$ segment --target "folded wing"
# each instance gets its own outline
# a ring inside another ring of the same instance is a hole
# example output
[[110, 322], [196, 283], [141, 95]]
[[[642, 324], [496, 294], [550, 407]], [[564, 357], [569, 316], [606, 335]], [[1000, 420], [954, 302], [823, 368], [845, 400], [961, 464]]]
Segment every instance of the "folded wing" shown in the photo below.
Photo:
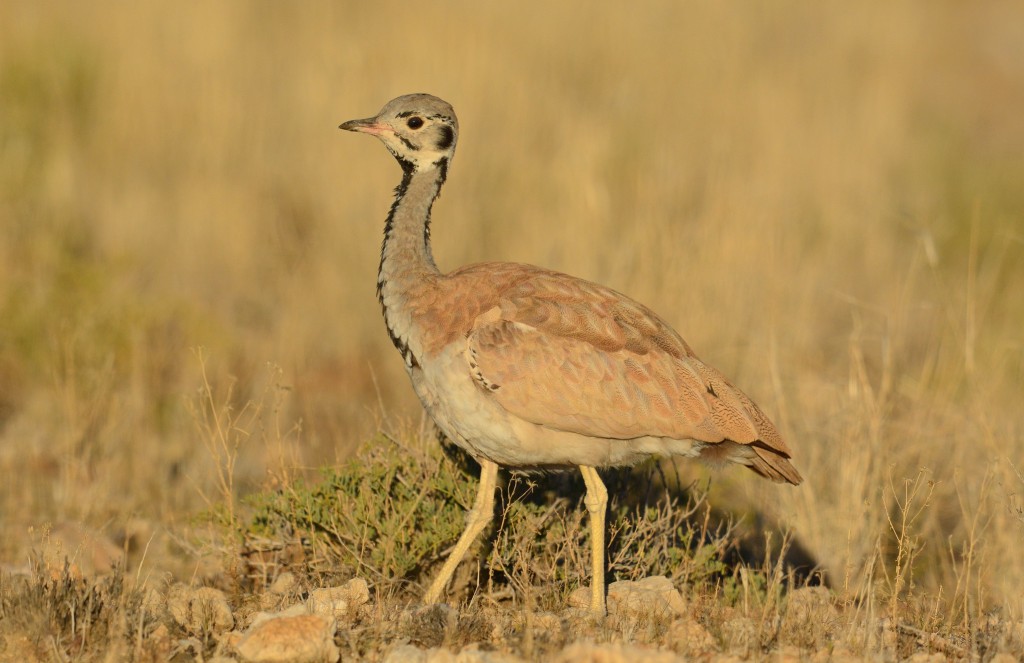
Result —
[[685, 341], [652, 311], [617, 292], [586, 281], [540, 270], [501, 293], [497, 305], [477, 317], [467, 338], [466, 360], [473, 377], [499, 404], [515, 416], [540, 425], [599, 438], [628, 439], [649, 436], [676, 439], [691, 439], [713, 444], [729, 441], [749, 447], [749, 467], [769, 479], [798, 483], [803, 479], [788, 461], [790, 451], [772, 423], [756, 405], [720, 373], [697, 358]]

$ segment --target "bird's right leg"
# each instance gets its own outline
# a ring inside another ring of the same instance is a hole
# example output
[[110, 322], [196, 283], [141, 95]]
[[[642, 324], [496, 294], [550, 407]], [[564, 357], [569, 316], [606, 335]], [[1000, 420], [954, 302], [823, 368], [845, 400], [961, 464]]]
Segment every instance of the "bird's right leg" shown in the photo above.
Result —
[[590, 516], [592, 556], [591, 612], [598, 617], [606, 616], [605, 557], [605, 529], [608, 494], [597, 470], [593, 467], [580, 465], [579, 467], [586, 486], [585, 504]]
[[439, 573], [424, 596], [424, 604], [437, 603], [457, 566], [473, 543], [493, 518], [494, 496], [497, 483], [497, 463], [480, 459], [481, 471], [478, 492], [473, 506], [467, 516], [467, 526]]

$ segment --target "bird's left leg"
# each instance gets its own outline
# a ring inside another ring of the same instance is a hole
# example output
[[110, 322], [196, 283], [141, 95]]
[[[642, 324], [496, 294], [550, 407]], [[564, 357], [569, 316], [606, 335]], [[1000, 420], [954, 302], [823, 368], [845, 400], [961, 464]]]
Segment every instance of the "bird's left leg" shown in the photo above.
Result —
[[581, 465], [580, 470], [586, 486], [586, 495], [584, 501], [590, 515], [592, 556], [592, 589], [591, 611], [598, 616], [606, 615], [605, 582], [605, 522], [608, 499], [607, 491], [595, 467]]
[[480, 460], [481, 471], [478, 491], [474, 504], [468, 515], [466, 528], [462, 535], [424, 597], [424, 604], [434, 604], [438, 601], [457, 566], [473, 543], [493, 518], [494, 496], [497, 483], [498, 465], [488, 460]]

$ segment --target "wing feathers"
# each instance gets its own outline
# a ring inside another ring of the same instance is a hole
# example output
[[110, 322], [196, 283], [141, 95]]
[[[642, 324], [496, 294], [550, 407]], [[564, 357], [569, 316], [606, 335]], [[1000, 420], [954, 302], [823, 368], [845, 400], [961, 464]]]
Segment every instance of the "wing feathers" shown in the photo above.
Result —
[[774, 480], [798, 483], [802, 478], [787, 460], [791, 453], [772, 423], [756, 405], [720, 373], [697, 358], [683, 339], [653, 312], [621, 294], [594, 284], [555, 273], [523, 267], [525, 271], [496, 293], [496, 305], [477, 317], [467, 337], [467, 360], [478, 383], [510, 413], [537, 424], [599, 438], [626, 439], [649, 436], [719, 443], [727, 440], [751, 447], [754, 453], [746, 455], [754, 472]]

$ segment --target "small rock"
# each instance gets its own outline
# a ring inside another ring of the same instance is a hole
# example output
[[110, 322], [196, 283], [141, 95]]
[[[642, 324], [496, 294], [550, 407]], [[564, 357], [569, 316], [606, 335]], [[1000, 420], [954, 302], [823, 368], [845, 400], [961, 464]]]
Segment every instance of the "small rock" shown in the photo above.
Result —
[[392, 649], [383, 660], [383, 663], [520, 663], [524, 660], [508, 653], [489, 651], [481, 651], [471, 645], [457, 654], [449, 650], [441, 648], [420, 649], [410, 644], [405, 644]]
[[684, 617], [673, 622], [668, 631], [666, 641], [672, 644], [679, 653], [692, 657], [709, 653], [717, 650], [717, 643], [715, 639], [700, 623], [689, 617]]
[[633, 645], [611, 644], [575, 643], [562, 650], [553, 660], [557, 663], [680, 663], [685, 659], [671, 652], [657, 650]]
[[932, 653], [920, 652], [913, 655], [907, 659], [907, 663], [947, 663], [948, 659], [945, 655], [938, 653]]
[[[683, 614], [686, 609], [685, 601], [666, 576], [654, 576], [635, 581], [619, 581], [611, 583], [607, 590], [607, 607], [609, 614], [635, 617], [643, 615], [656, 616], [669, 616]], [[581, 587], [569, 595], [568, 605], [579, 608], [589, 608], [591, 596], [589, 587]]]
[[287, 595], [297, 587], [298, 583], [296, 576], [292, 573], [287, 571], [278, 575], [268, 589], [270, 593], [280, 596]]
[[169, 660], [174, 643], [170, 633], [170, 630], [166, 624], [161, 623], [154, 628], [150, 633], [148, 637], [149, 647], [156, 660]]
[[310, 613], [323, 615], [343, 620], [355, 615], [359, 607], [368, 602], [369, 594], [367, 583], [362, 578], [355, 578], [340, 586], [312, 590], [307, 601], [307, 607]]
[[284, 602], [297, 597], [302, 589], [298, 580], [293, 573], [286, 571], [278, 575], [265, 592], [259, 595], [256, 604], [261, 611], [273, 611], [279, 609]]
[[820, 649], [810, 656], [813, 663], [862, 663], [864, 660], [864, 656], [856, 654], [841, 643], [833, 643], [831, 646]]
[[471, 645], [460, 652], [456, 658], [456, 663], [525, 663], [524, 659], [511, 654], [499, 651], [488, 651], [476, 650], [475, 645]]
[[258, 612], [253, 615], [250, 621], [249, 628], [250, 632], [255, 627], [263, 622], [282, 617], [291, 617], [309, 614], [305, 603], [299, 603], [277, 612]]
[[543, 643], [564, 641], [567, 625], [563, 617], [550, 612], [528, 612], [524, 610], [515, 614], [510, 621], [510, 626], [515, 632], [524, 633], [529, 629], [530, 635], [537, 641]]
[[195, 589], [180, 584], [171, 588], [166, 605], [175, 621], [190, 633], [199, 634], [209, 631], [216, 633], [230, 630], [234, 625], [234, 619], [226, 598], [223, 592], [214, 588], [206, 587]]
[[337, 624], [333, 619], [320, 615], [300, 615], [289, 617], [280, 617], [264, 621], [251, 628], [236, 645], [235, 650], [242, 659], [248, 663], [333, 663], [339, 659], [340, 652], [333, 642]]
[[166, 624], [158, 624], [153, 630], [150, 634], [149, 637], [154, 640], [159, 640], [170, 639], [170, 632]]
[[998, 653], [990, 659], [990, 663], [1016, 663], [1017, 659], [1011, 655], [1006, 653]]
[[428, 655], [428, 650], [422, 650], [410, 644], [405, 644], [394, 648], [383, 658], [383, 663], [425, 663]]
[[610, 609], [619, 613], [642, 614], [683, 614], [686, 609], [686, 602], [669, 579], [663, 576], [655, 576], [636, 581], [619, 581], [609, 585], [608, 600]]
[[244, 637], [244, 633], [237, 631], [231, 631], [221, 635], [218, 641], [218, 650], [225, 649], [233, 652]]

